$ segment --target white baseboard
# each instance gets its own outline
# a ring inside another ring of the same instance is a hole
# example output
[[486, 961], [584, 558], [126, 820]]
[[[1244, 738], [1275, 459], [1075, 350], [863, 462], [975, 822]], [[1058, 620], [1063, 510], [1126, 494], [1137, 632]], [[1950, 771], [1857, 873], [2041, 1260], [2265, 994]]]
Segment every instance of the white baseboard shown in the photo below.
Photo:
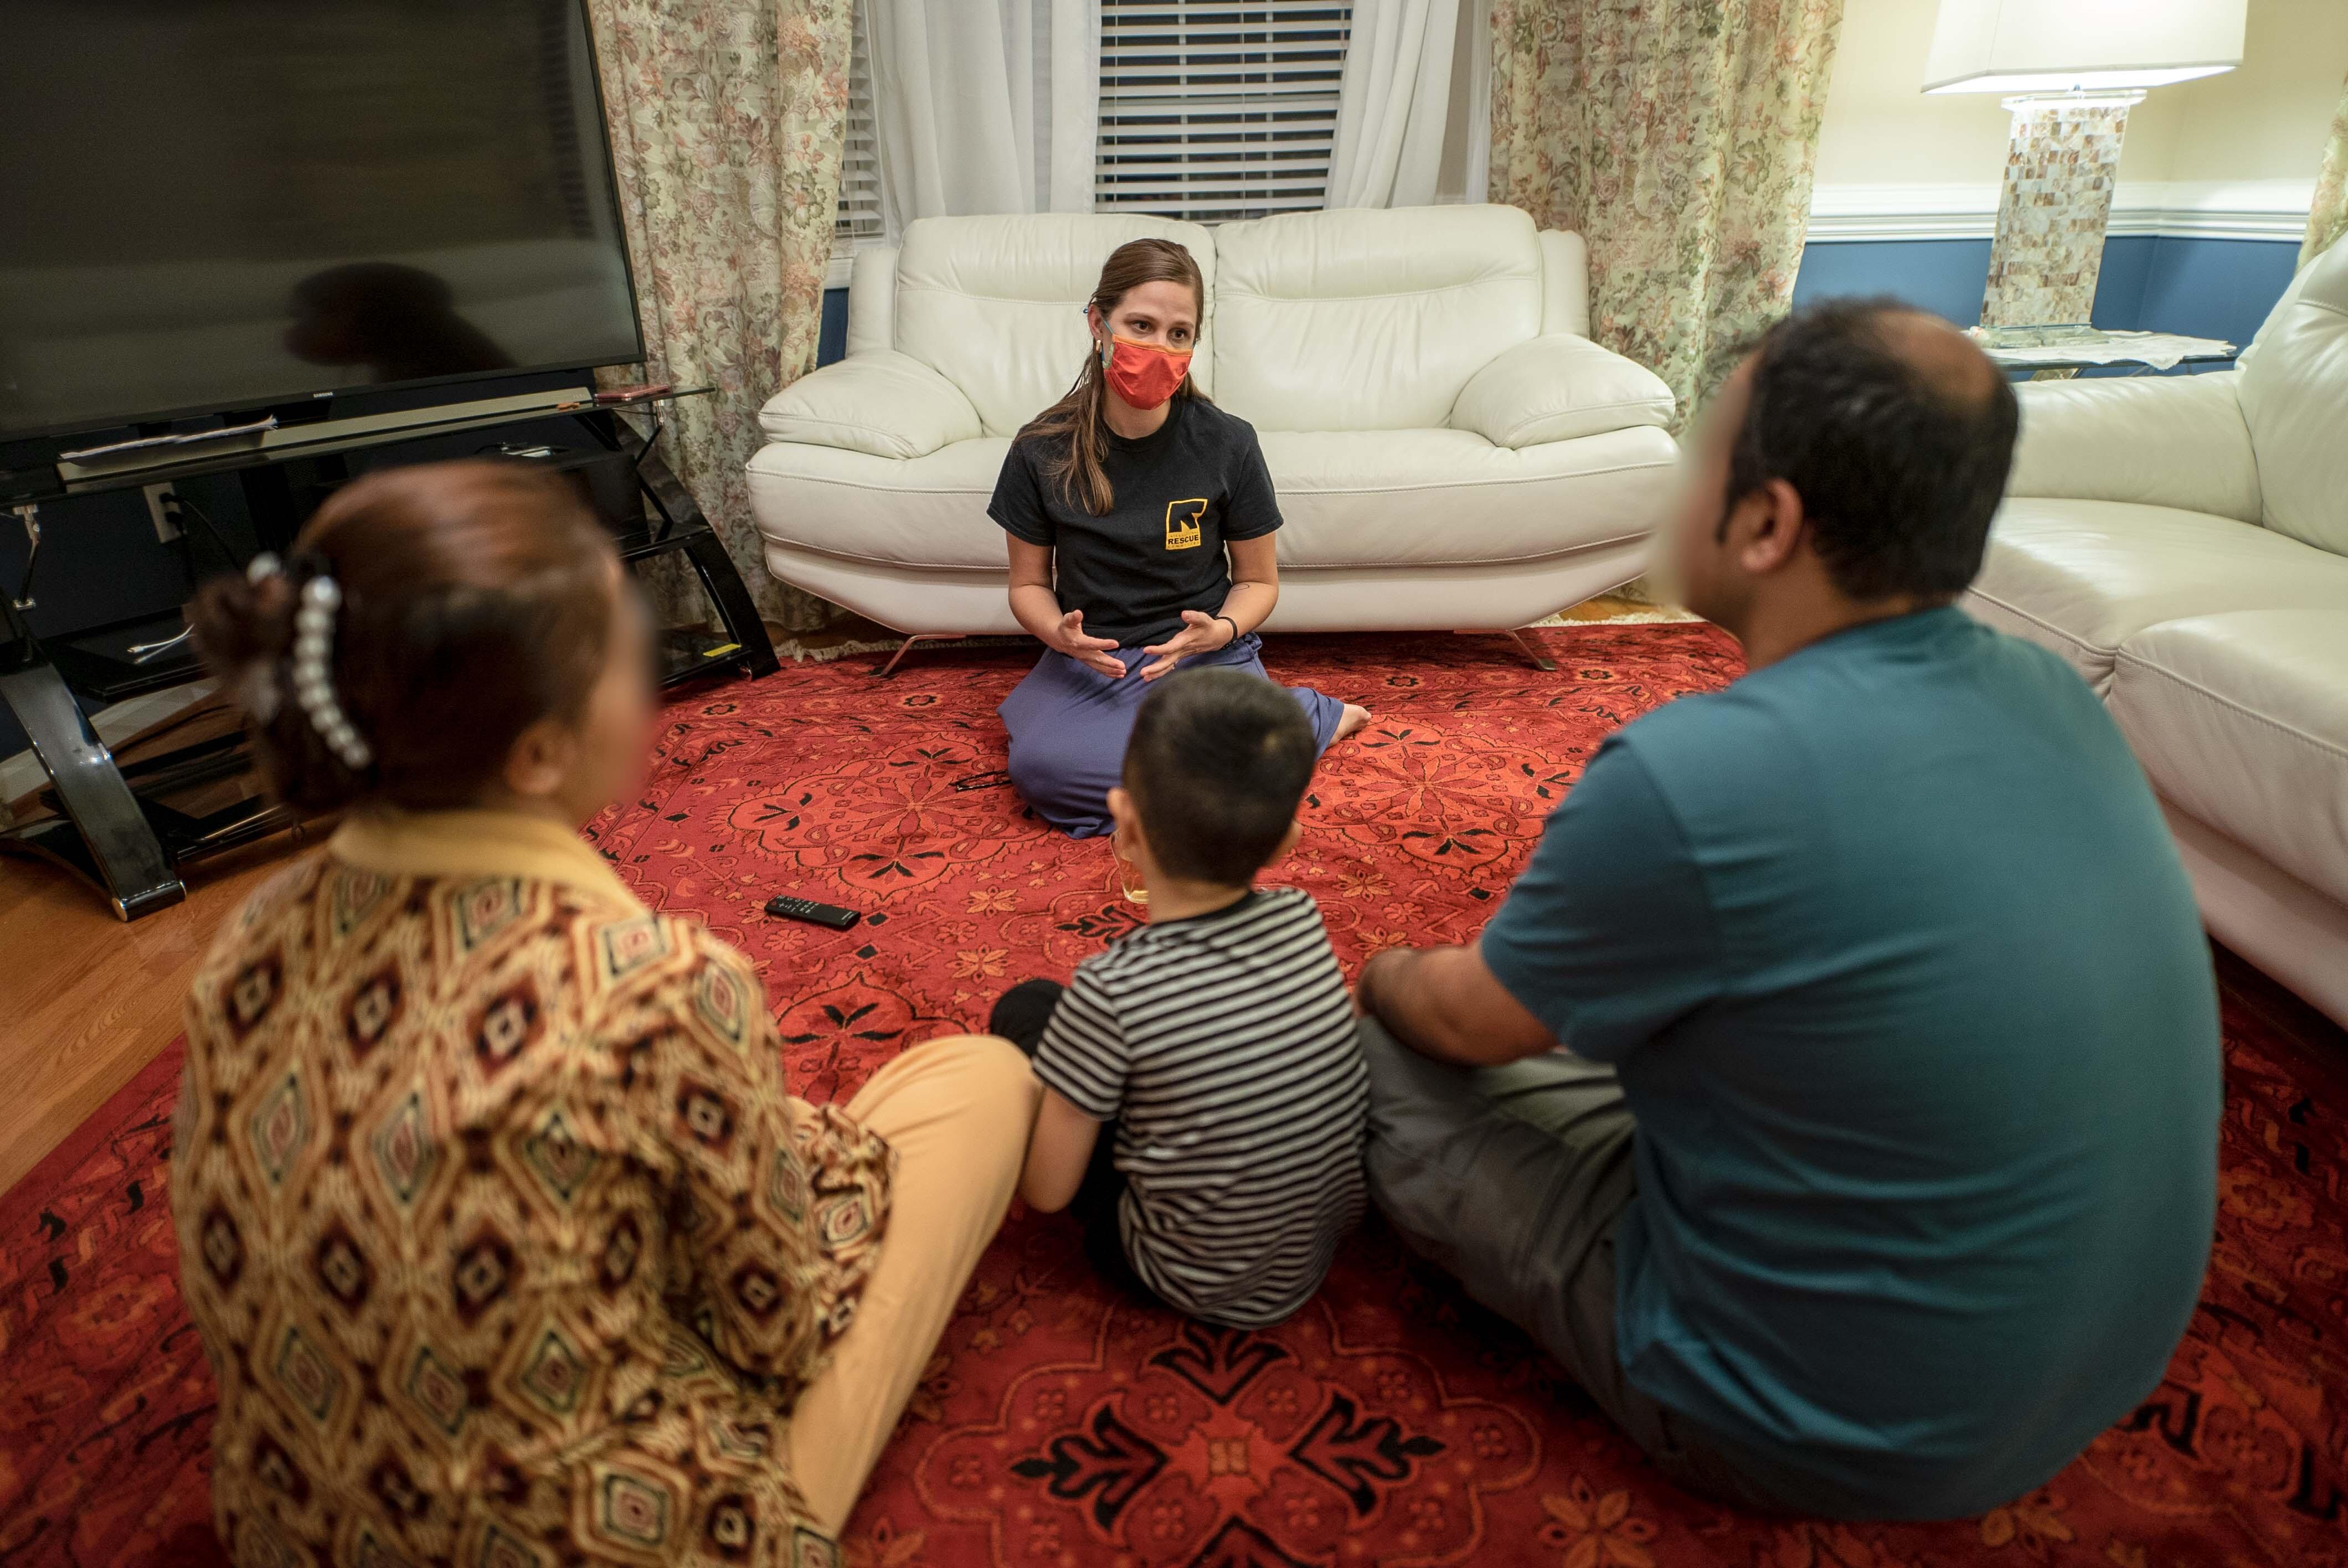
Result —
[[[2312, 179], [2220, 182], [2121, 182], [2116, 192], [2106, 234], [2295, 241], [2302, 238], [2313, 196]], [[1995, 182], [1822, 185], [1814, 190], [1807, 239], [1818, 242], [1990, 239], [1993, 234], [2001, 187]]]

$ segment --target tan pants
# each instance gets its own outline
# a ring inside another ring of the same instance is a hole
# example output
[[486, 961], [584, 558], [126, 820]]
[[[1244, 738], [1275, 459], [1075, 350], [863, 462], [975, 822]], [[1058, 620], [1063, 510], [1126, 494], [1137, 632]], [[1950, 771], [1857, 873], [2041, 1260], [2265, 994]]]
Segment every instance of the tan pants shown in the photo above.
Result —
[[991, 1036], [961, 1036], [924, 1043], [886, 1066], [849, 1102], [848, 1112], [898, 1152], [887, 1233], [853, 1322], [834, 1348], [833, 1359], [798, 1401], [790, 1428], [790, 1466], [812, 1515], [836, 1533], [844, 1525], [925, 1368], [981, 1253], [995, 1235], [1020, 1176], [1041, 1092], [1025, 1057], [1007, 1041]]

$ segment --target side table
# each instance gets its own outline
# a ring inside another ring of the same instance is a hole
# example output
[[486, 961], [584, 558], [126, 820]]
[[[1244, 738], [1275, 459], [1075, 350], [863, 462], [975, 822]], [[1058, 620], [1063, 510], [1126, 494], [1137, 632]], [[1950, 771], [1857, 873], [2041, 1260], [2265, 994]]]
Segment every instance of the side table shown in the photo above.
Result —
[[2081, 323], [2060, 323], [2042, 326], [1972, 328], [1967, 333], [1993, 361], [2007, 372], [2030, 372], [2034, 379], [2068, 379], [2085, 368], [2132, 364], [2131, 376], [2164, 371], [2183, 364], [2224, 363], [2239, 357], [2237, 346], [2225, 341], [2160, 333], [2106, 331]]

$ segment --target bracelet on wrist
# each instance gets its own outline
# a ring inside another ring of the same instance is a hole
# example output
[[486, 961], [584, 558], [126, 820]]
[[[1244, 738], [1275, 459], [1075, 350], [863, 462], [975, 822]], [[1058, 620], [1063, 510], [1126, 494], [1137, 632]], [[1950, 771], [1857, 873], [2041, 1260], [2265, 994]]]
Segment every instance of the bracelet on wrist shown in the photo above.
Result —
[[1218, 614], [1214, 619], [1224, 623], [1231, 628], [1231, 636], [1224, 646], [1228, 647], [1236, 642], [1242, 634], [1234, 619], [1227, 615]]

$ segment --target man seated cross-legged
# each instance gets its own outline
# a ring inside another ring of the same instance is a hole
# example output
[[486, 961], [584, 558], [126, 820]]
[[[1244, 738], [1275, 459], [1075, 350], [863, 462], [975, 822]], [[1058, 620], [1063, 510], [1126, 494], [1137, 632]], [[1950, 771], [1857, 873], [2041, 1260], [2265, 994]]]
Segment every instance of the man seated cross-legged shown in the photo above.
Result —
[[2154, 1388], [2194, 1307], [2211, 1239], [2221, 1078], [2213, 979], [2188, 886], [2147, 784], [2099, 702], [2057, 656], [1976, 624], [1952, 603], [1976, 572], [2011, 459], [2016, 400], [1985, 357], [1946, 325], [1889, 303], [1838, 303], [1791, 318], [1768, 334], [1705, 413], [1683, 506], [1660, 556], [1677, 596], [1743, 642], [1750, 672], [1721, 693], [1681, 699], [1622, 729], [1592, 759], [1506, 904], [1475, 946], [1379, 954], [1358, 987], [1373, 1089], [1368, 1163], [1373, 1197], [1410, 1243], [1543, 1344], [1669, 1476], [1743, 1504], [1849, 1517], [1941, 1518], [1986, 1511], [2042, 1483]]

